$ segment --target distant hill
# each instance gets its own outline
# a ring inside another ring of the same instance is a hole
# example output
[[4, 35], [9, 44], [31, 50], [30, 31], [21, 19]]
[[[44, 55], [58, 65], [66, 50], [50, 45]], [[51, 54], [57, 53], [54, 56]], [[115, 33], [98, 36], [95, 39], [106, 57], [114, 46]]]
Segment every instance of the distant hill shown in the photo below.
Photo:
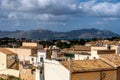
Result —
[[7, 37], [18, 38], [22, 38], [37, 39], [43, 39], [58, 38], [70, 38], [68, 39], [77, 38], [100, 38], [98, 37], [107, 38], [114, 37], [118, 37], [119, 35], [111, 31], [105, 30], [91, 29], [86, 29], [74, 30], [67, 32], [57, 32], [48, 30], [38, 29], [36, 30], [22, 31], [21, 30], [11, 31], [0, 31], [0, 37]]

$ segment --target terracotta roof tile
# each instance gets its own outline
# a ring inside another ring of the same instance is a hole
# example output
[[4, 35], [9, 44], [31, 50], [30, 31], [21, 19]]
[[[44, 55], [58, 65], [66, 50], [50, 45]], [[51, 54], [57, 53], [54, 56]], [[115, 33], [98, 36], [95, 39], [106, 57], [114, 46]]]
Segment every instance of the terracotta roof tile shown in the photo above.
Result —
[[60, 62], [62, 65], [73, 72], [79, 72], [90, 71], [103, 70], [109, 69], [113, 69], [113, 66], [110, 65], [103, 61], [99, 59], [94, 59], [96, 60], [75, 60], [71, 61], [71, 69], [69, 69], [69, 61], [64, 61]]
[[120, 66], [120, 56], [115, 54], [104, 54], [99, 56], [101, 57], [108, 61], [113, 63], [114, 64], [118, 66]]

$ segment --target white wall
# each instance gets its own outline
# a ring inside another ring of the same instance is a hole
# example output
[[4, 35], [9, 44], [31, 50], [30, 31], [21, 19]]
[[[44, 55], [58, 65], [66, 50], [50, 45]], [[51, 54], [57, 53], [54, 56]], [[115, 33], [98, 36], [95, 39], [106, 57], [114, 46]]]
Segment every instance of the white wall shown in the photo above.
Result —
[[5, 69], [7, 70], [0, 70], [0, 74], [9, 75], [17, 77], [19, 77], [19, 70], [9, 69]]
[[7, 60], [6, 62], [7, 58], [6, 60], [6, 54], [0, 52], [0, 70], [3, 70], [7, 68]]
[[70, 71], [67, 69], [57, 61], [49, 60], [45, 60], [44, 64], [45, 74], [45, 80], [70, 80]]
[[91, 55], [90, 59], [95, 59], [93, 58], [98, 59], [99, 59], [99, 54], [98, 56], [97, 50], [91, 50]]
[[90, 56], [91, 55], [87, 55], [75, 54], [75, 59], [73, 60], [84, 60], [89, 58]]
[[37, 61], [39, 64], [38, 65], [42, 66], [42, 61], [39, 60], [42, 58], [43, 58], [43, 61], [46, 57], [46, 51], [42, 50], [44, 51], [38, 51], [38, 52], [37, 56], [38, 54]]

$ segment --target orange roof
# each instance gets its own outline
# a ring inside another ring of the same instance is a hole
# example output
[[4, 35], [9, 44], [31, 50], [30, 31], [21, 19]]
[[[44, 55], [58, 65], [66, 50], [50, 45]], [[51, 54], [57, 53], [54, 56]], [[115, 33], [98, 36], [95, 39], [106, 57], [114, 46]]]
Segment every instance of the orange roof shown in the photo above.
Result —
[[71, 69], [69, 69], [69, 61], [64, 61], [60, 62], [62, 65], [73, 72], [78, 72], [91, 71], [104, 70], [110, 69], [114, 69], [113, 66], [110, 65], [103, 61], [99, 59], [94, 59], [96, 60], [75, 60], [71, 61]]
[[104, 54], [99, 56], [102, 58], [103, 58], [108, 61], [118, 66], [120, 66], [120, 56], [115, 54]]
[[11, 54], [17, 54], [9, 50], [4, 48], [0, 48], [0, 52], [1, 52], [8, 55]]

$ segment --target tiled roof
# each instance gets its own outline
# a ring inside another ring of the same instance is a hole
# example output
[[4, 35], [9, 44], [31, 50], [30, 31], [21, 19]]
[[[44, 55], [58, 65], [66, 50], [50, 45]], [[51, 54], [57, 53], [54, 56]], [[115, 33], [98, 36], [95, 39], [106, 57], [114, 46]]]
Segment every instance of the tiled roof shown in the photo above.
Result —
[[[117, 41], [111, 41], [107, 40], [104, 40], [100, 41], [100, 42], [104, 43], [102, 44], [104, 45], [106, 44], [115, 45], [120, 43]], [[94, 45], [98, 44], [96, 43], [99, 42], [99, 41], [92, 41], [90, 42], [85, 43], [87, 44]]]
[[73, 49], [75, 50], [73, 51], [90, 51], [91, 49], [91, 47], [89, 46], [87, 46], [75, 45]]
[[0, 48], [0, 52], [1, 52], [8, 55], [11, 54], [17, 54], [9, 50], [4, 48]]
[[73, 72], [80, 72], [89, 71], [93, 71], [102, 70], [113, 69], [113, 66], [110, 65], [103, 61], [99, 59], [94, 59], [96, 60], [75, 60], [71, 61], [71, 68], [69, 68], [69, 61], [64, 61], [60, 62], [62, 65]]
[[83, 55], [90, 55], [91, 53], [90, 52], [78, 51], [65, 51], [64, 53], [76, 54]]
[[115, 54], [104, 54], [99, 56], [102, 58], [103, 58], [108, 61], [118, 66], [120, 66], [120, 56]]

